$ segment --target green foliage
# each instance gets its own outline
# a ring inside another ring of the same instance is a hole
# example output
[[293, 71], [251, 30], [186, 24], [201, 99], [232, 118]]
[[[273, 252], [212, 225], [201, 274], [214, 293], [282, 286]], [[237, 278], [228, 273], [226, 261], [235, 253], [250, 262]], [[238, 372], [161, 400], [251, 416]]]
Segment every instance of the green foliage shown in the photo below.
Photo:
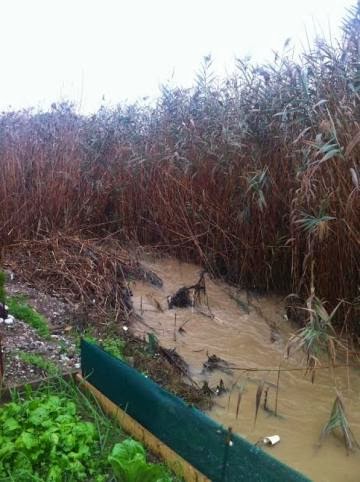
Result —
[[23, 401], [13, 401], [0, 408], [0, 480], [42, 481], [61, 482], [65, 480], [74, 481], [88, 480], [105, 481], [105, 477], [101, 476], [101, 472], [106, 473], [106, 461], [99, 459], [98, 435], [95, 424], [83, 420], [79, 417], [75, 403], [62, 396], [46, 394], [40, 394]]
[[41, 369], [45, 372], [50, 375], [54, 375], [60, 372], [59, 371], [58, 367], [52, 362], [48, 360], [42, 356], [37, 354], [31, 353], [20, 352], [19, 357], [22, 361], [30, 365], [36, 366], [36, 367]]
[[252, 175], [248, 180], [248, 188], [247, 192], [251, 192], [253, 198], [257, 203], [260, 210], [263, 211], [267, 205], [264, 193], [264, 190], [268, 181], [267, 177], [267, 173], [268, 169], [266, 166], [262, 171], [254, 173]]
[[[91, 333], [87, 333], [87, 332], [83, 334], [83, 336], [84, 340], [90, 343], [97, 344], [99, 343], [96, 337], [94, 337]], [[79, 341], [79, 347], [80, 345], [80, 339]]]
[[48, 324], [45, 318], [34, 309], [28, 304], [25, 297], [20, 295], [19, 295], [6, 298], [6, 301], [9, 308], [9, 312], [15, 317], [27, 323], [35, 329], [41, 336], [45, 338], [49, 337], [50, 333]]
[[51, 382], [46, 382], [35, 391], [30, 386], [25, 388], [25, 393], [13, 392], [13, 401], [0, 407], [0, 482], [22, 481], [27, 482], [73, 482], [78, 481], [101, 482], [109, 481], [128, 482], [170, 482], [174, 480], [165, 467], [160, 464], [150, 464], [146, 462], [146, 452], [141, 444], [129, 439], [122, 443], [118, 443], [123, 437], [121, 429], [103, 413], [91, 394], [85, 393], [73, 382], [66, 382], [60, 377]]
[[317, 217], [303, 212], [301, 213], [302, 217], [296, 221], [303, 230], [309, 234], [317, 235], [320, 241], [325, 239], [327, 235], [329, 230], [328, 225], [329, 221], [337, 220], [334, 216], [329, 216], [325, 214], [320, 212]]
[[327, 353], [330, 364], [334, 365], [336, 361], [337, 350], [345, 348], [341, 341], [336, 335], [335, 331], [332, 325], [332, 321], [341, 303], [340, 301], [329, 315], [322, 301], [313, 294], [308, 298], [306, 311], [309, 313], [309, 319], [306, 325], [291, 336], [287, 345], [287, 355], [289, 356], [291, 350], [297, 351], [301, 349], [305, 352], [307, 359], [307, 370], [311, 375], [312, 381], [314, 381], [316, 368], [320, 365], [320, 358], [322, 353]]
[[140, 443], [131, 439], [127, 439], [120, 443], [116, 444], [108, 458], [118, 482], [171, 482], [173, 480], [168, 471], [163, 465], [147, 463], [146, 458], [146, 453], [144, 448]]
[[4, 272], [0, 271], [0, 302], [4, 304], [5, 302], [6, 295], [5, 292], [5, 283], [6, 277]]
[[329, 419], [323, 428], [321, 432], [320, 440], [321, 440], [328, 435], [338, 430], [342, 433], [344, 441], [345, 446], [347, 451], [353, 450], [356, 448], [360, 448], [360, 446], [355, 437], [350, 427], [345, 411], [344, 403], [342, 398], [339, 392], [337, 392], [337, 395], [333, 404]]
[[108, 337], [102, 342], [102, 346], [104, 350], [116, 357], [123, 360], [124, 358], [124, 354], [125, 342], [120, 338]]
[[90, 334], [86, 334], [82, 337], [88, 342], [100, 345], [103, 349], [112, 355], [124, 361], [124, 354], [125, 342], [120, 337], [112, 335], [113, 336], [108, 336], [100, 342], [97, 338]]

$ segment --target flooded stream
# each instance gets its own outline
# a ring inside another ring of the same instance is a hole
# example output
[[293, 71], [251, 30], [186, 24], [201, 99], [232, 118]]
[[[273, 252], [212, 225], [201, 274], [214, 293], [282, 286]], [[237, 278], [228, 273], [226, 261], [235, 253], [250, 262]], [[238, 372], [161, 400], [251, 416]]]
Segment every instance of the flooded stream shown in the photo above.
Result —
[[[167, 296], [175, 293], [180, 287], [194, 284], [199, 278], [200, 267], [167, 259], [148, 263], [149, 268], [162, 278], [164, 285], [161, 289], [137, 282], [134, 288], [134, 305], [146, 324], [137, 321], [135, 329], [137, 334], [146, 334], [152, 329], [164, 347], [176, 349], [189, 365], [193, 379], [202, 384], [206, 379], [211, 387], [216, 387], [222, 378], [227, 389], [233, 387], [230, 398], [228, 393], [215, 398], [215, 405], [208, 415], [226, 426], [231, 426], [233, 430], [253, 443], [266, 436], [277, 434], [281, 437], [280, 443], [273, 447], [263, 448], [274, 456], [318, 482], [354, 482], [360, 480], [360, 451], [347, 454], [342, 440], [329, 435], [319, 447], [319, 436], [322, 428], [329, 418], [332, 405], [336, 395], [334, 384], [342, 391], [350, 424], [356, 437], [360, 442], [360, 369], [336, 368], [335, 379], [329, 370], [317, 370], [314, 385], [303, 371], [283, 371], [280, 375], [278, 405], [278, 417], [271, 412], [275, 407], [275, 389], [279, 364], [285, 369], [302, 367], [302, 355], [299, 353], [288, 361], [283, 358], [288, 337], [294, 329], [284, 317], [284, 307], [281, 298], [273, 296], [261, 297], [237, 291], [224, 283], [206, 278], [209, 311], [205, 303], [201, 308], [202, 313], [192, 308], [167, 310]], [[207, 353], [222, 358], [236, 368], [265, 369], [264, 371], [243, 371], [234, 369], [227, 373], [217, 370], [204, 373], [203, 364], [207, 359]], [[260, 408], [254, 428], [256, 390], [263, 379], [269, 384], [268, 399], [269, 412]], [[236, 414], [238, 395], [242, 388], [243, 392], [237, 419]]]

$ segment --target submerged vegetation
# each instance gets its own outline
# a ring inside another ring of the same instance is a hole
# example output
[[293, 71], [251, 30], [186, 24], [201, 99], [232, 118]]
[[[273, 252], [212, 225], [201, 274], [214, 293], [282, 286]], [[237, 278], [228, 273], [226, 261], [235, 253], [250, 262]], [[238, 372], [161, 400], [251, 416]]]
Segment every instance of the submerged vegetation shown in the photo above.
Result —
[[309, 294], [310, 268], [313, 262], [317, 296], [328, 301], [330, 312], [340, 300], [344, 300], [333, 321], [349, 333], [359, 332], [360, 238], [360, 175], [359, 164], [360, 76], [359, 72], [360, 8], [356, 5], [345, 20], [342, 39], [337, 43], [320, 39], [297, 59], [287, 45], [271, 64], [256, 65], [247, 59], [237, 59], [235, 72], [223, 81], [213, 76], [210, 57], [205, 59], [203, 69], [192, 90], [165, 86], [155, 105], [124, 105], [111, 109], [104, 107], [91, 117], [80, 116], [70, 104], [54, 104], [49, 112], [20, 111], [3, 113], [0, 119], [0, 236], [2, 246], [43, 238], [56, 231], [103, 235], [114, 232], [123, 240], [133, 239], [142, 244], [156, 246], [181, 258], [201, 262], [208, 270], [247, 287], [297, 293], [306, 299]]
[[360, 446], [355, 437], [350, 427], [345, 411], [344, 403], [341, 394], [337, 391], [337, 395], [333, 404], [329, 419], [325, 426], [323, 428], [321, 432], [320, 441], [322, 441], [325, 437], [331, 433], [336, 433], [336, 431], [340, 431], [340, 433], [343, 437], [344, 444], [347, 451], [358, 449], [360, 448]]

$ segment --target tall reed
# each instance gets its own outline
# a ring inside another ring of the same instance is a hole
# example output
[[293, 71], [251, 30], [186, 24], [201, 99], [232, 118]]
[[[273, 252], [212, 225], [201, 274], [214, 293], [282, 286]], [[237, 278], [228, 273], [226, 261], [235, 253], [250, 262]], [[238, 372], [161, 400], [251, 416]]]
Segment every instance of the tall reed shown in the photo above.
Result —
[[155, 105], [122, 105], [112, 109], [102, 108], [92, 116], [80, 116], [70, 104], [54, 104], [49, 112], [24, 111], [3, 113], [0, 117], [0, 241], [2, 246], [24, 239], [32, 239], [56, 230], [104, 233], [116, 232], [125, 239], [156, 246], [183, 259], [200, 262], [215, 273], [246, 287], [297, 293], [305, 299], [309, 294], [310, 271], [313, 264], [317, 296], [328, 301], [330, 310], [344, 300], [337, 314], [337, 323], [350, 333], [359, 332], [360, 278], [360, 72], [359, 68], [360, 22], [360, 6], [354, 6], [345, 19], [342, 40], [335, 44], [324, 40], [317, 40], [314, 46], [296, 59], [288, 48], [270, 64], [256, 65], [247, 60], [237, 59], [235, 72], [223, 81], [213, 76], [210, 58], [204, 59], [204, 65], [192, 89], [164, 87]]

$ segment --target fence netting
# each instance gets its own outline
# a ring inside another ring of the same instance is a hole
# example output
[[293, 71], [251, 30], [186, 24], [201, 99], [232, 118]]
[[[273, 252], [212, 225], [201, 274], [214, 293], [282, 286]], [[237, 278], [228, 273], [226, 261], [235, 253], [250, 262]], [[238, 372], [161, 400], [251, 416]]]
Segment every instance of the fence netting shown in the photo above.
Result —
[[237, 435], [233, 435], [229, 444], [229, 431], [197, 409], [171, 394], [127, 364], [107, 353], [97, 345], [81, 340], [81, 356], [82, 374], [91, 384], [169, 447], [214, 482], [258, 481], [265, 482], [297, 482], [309, 480], [307, 478], [269, 455], [261, 449]]

